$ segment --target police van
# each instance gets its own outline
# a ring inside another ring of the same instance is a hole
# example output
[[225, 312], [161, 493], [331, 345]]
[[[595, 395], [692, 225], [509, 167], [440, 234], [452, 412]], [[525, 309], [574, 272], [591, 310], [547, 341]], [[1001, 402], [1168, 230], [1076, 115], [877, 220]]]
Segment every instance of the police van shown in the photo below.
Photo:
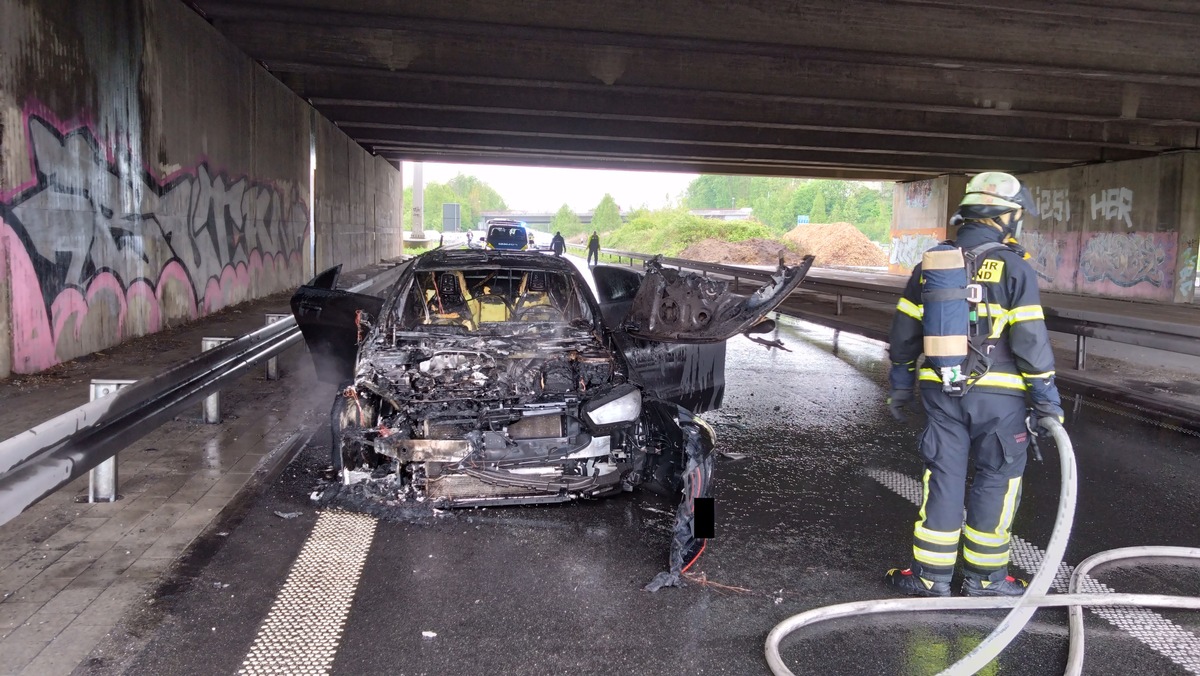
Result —
[[523, 251], [534, 249], [534, 239], [530, 230], [525, 222], [507, 219], [492, 219], [487, 222], [486, 247], [490, 249]]

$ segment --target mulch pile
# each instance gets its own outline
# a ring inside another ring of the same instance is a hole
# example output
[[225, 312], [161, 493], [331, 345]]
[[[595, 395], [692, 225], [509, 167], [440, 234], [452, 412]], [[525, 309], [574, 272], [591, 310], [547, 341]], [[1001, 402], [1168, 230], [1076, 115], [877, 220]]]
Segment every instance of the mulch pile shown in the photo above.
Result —
[[798, 263], [802, 255], [791, 249], [786, 243], [775, 240], [756, 238], [733, 243], [711, 238], [702, 240], [686, 248], [678, 257], [685, 259], [724, 264], [747, 265], [762, 265], [771, 266], [778, 265], [780, 255], [784, 255], [786, 264]]
[[784, 235], [785, 239], [798, 245], [803, 252], [815, 255], [814, 266], [888, 266], [888, 256], [865, 235], [851, 224], [845, 222], [828, 224], [807, 224], [799, 225]]
[[798, 263], [803, 255], [814, 254], [816, 266], [862, 266], [879, 267], [888, 265], [887, 254], [850, 223], [808, 224], [798, 226], [786, 234], [783, 240], [755, 239], [731, 243], [716, 239], [705, 239], [690, 246], [679, 254], [680, 258], [717, 263], [773, 266], [778, 264], [781, 254], [788, 265]]

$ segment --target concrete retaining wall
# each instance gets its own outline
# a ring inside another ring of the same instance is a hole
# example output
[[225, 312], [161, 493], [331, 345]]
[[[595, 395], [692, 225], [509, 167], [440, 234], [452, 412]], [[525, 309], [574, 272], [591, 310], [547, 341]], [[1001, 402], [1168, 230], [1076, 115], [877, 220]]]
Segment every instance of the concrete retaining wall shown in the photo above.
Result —
[[[1138, 160], [1084, 166], [1018, 176], [1032, 191], [1039, 206], [1039, 215], [1026, 218], [1021, 242], [1029, 250], [1042, 290], [1166, 303], [1193, 302], [1200, 237], [1200, 152], [1179, 152]], [[946, 224], [963, 192], [961, 177], [951, 176], [898, 185], [894, 200], [892, 271], [910, 271], [924, 249], [946, 235]]]
[[1146, 159], [1073, 168], [1020, 176], [1039, 202], [1039, 216], [1026, 220], [1022, 243], [1028, 248], [1043, 289], [1062, 292], [1160, 302], [1190, 302], [1194, 299], [1198, 225], [1196, 201], [1200, 191], [1200, 153], [1174, 153]]
[[906, 273], [920, 261], [923, 252], [947, 238], [947, 224], [963, 194], [966, 178], [960, 175], [946, 175], [914, 182], [898, 184], [893, 194], [893, 222], [891, 234], [891, 251], [889, 261], [889, 271], [896, 273]]
[[[0, 202], [0, 375], [31, 372], [246, 300], [295, 287], [319, 265], [340, 262], [350, 269], [399, 254], [400, 172], [363, 150], [176, 0], [35, 0], [0, 4]], [[317, 136], [316, 203], [330, 215], [316, 221], [316, 243], [326, 242], [325, 256], [311, 260], [311, 143]]]

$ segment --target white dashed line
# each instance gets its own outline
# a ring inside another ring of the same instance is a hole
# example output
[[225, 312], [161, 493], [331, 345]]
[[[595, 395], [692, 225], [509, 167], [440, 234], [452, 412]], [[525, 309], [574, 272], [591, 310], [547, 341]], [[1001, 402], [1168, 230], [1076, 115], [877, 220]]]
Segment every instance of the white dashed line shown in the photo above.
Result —
[[291, 569], [289, 574], [238, 673], [251, 675], [282, 674], [329, 674], [366, 558], [372, 542], [377, 520], [367, 515], [338, 512], [326, 512], [321, 514]]
[[[1087, 609], [1116, 627], [1125, 631], [1165, 657], [1193, 674], [1200, 674], [1200, 638], [1152, 610], [1134, 607], [1098, 607]], [[917, 505], [920, 505], [922, 485], [914, 478], [891, 470], [869, 469], [865, 472], [886, 487]], [[1031, 574], [1036, 573], [1044, 559], [1044, 552], [1039, 547], [1013, 534], [1011, 542], [1011, 558], [1013, 563]], [[1066, 594], [1073, 567], [1061, 562], [1053, 583], [1056, 591]], [[1085, 576], [1080, 585], [1079, 593], [1113, 593], [1113, 589], [1090, 576]]]

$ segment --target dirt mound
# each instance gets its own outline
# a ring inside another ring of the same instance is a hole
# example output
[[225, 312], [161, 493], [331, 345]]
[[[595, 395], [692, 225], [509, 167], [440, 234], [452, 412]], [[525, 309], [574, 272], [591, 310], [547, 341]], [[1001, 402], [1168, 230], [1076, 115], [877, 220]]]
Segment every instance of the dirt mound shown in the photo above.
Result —
[[851, 224], [845, 222], [828, 224], [804, 224], [798, 226], [784, 235], [785, 239], [798, 245], [802, 250], [815, 256], [814, 266], [887, 266], [888, 256], [865, 235]]
[[733, 243], [711, 238], [693, 244], [680, 253], [679, 258], [722, 264], [759, 265], [777, 266], [781, 255], [785, 256], [785, 262], [793, 265], [802, 257], [785, 243], [775, 240], [756, 238]]

